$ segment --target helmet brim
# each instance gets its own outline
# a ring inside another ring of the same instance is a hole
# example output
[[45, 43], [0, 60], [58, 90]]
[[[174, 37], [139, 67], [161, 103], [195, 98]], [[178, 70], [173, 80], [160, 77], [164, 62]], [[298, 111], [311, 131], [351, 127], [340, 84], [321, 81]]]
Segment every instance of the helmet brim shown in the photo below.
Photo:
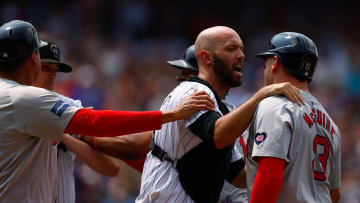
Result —
[[266, 59], [266, 57], [276, 55], [274, 52], [266, 51], [262, 53], [260, 53], [256, 55], [255, 56], [262, 59]]
[[168, 64], [176, 68], [181, 69], [185, 69], [192, 70], [198, 72], [198, 70], [190, 64], [184, 60], [180, 59], [182, 60], [179, 60], [167, 61]]
[[53, 59], [41, 59], [41, 63], [54, 63], [58, 64], [59, 68], [59, 70], [57, 71], [61, 72], [68, 73], [72, 71], [72, 67], [69, 65], [58, 61]]

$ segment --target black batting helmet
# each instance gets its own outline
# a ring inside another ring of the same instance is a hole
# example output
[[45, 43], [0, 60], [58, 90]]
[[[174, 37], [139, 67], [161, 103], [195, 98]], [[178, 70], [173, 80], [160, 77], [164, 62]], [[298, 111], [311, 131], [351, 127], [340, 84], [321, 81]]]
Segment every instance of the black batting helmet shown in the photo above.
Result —
[[312, 40], [306, 36], [302, 34], [294, 32], [285, 32], [274, 35], [269, 44], [268, 49], [264, 52], [257, 55], [258, 57], [265, 58], [270, 55], [275, 55], [279, 57], [282, 63], [285, 70], [301, 80], [310, 82], [315, 71], [318, 59], [318, 54], [316, 46]]
[[35, 27], [31, 24], [27, 22], [19, 20], [14, 20], [4, 24], [0, 28], [0, 61], [9, 61], [16, 60], [22, 58], [31, 54], [35, 51], [39, 49], [40, 43]]
[[167, 61], [167, 63], [176, 68], [183, 69], [187, 69], [199, 72], [198, 65], [194, 52], [194, 45], [192, 45], [186, 49], [182, 55], [181, 59], [177, 60], [169, 61]]

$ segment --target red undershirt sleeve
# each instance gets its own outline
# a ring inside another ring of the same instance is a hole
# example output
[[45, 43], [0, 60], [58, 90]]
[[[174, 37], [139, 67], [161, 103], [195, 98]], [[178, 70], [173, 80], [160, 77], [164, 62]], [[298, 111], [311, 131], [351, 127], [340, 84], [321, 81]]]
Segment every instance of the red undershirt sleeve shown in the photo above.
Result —
[[137, 160], [123, 160], [124, 162], [134, 169], [140, 172], [141, 173], [142, 173], [145, 160], [145, 158]]
[[135, 112], [131, 111], [96, 110], [87, 109], [80, 109], [75, 113], [65, 129], [64, 133], [73, 134], [77, 134], [87, 136], [109, 137], [142, 132], [146, 131], [155, 130], [161, 129], [162, 121], [162, 112], [160, 111]]
[[250, 199], [250, 203], [261, 203], [265, 202], [270, 203], [275, 203], [278, 195], [280, 191], [282, 184], [283, 174], [285, 166], [285, 160], [277, 158], [269, 157], [258, 157], [258, 170], [255, 179]]

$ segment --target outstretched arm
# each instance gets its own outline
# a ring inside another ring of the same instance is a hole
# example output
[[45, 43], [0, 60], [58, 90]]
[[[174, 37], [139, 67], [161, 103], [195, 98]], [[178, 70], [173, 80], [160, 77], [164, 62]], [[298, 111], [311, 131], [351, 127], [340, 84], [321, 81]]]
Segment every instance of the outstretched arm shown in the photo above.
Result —
[[267, 97], [271, 96], [284, 94], [288, 99], [299, 104], [299, 105], [304, 104], [303, 100], [299, 95], [299, 90], [288, 82], [287, 83], [283, 83], [266, 86], [262, 88], [257, 92], [248, 100], [243, 104], [233, 111], [224, 116], [217, 119], [214, 128], [214, 141], [216, 149], [222, 149], [232, 143], [246, 130], [250, 123], [256, 110], [257, 106], [261, 100]]
[[142, 132], [159, 129], [163, 123], [171, 122], [188, 118], [196, 112], [200, 110], [214, 110], [214, 103], [205, 92], [196, 92], [188, 97], [173, 110], [161, 112], [161, 111], [138, 112], [124, 111], [115, 111], [109, 110], [103, 111], [88, 109], [80, 109], [75, 113], [65, 129], [64, 133], [71, 134], [78, 134], [86, 136], [92, 136], [109, 137]]
[[100, 151], [108, 155], [124, 160], [136, 160], [145, 158], [147, 153], [149, 152], [149, 146], [151, 141], [152, 135], [152, 131], [148, 131], [142, 133], [126, 135], [121, 136], [117, 137], [111, 137], [107, 138], [103, 137], [97, 137], [95, 141], [95, 137], [83, 137], [83, 141]]
[[65, 146], [77, 155], [77, 157], [95, 171], [104, 175], [109, 176], [116, 176], [120, 170], [120, 166], [117, 160], [106, 155], [98, 151], [97, 151], [87, 144], [67, 134], [63, 134], [61, 138], [61, 142], [65, 144]]

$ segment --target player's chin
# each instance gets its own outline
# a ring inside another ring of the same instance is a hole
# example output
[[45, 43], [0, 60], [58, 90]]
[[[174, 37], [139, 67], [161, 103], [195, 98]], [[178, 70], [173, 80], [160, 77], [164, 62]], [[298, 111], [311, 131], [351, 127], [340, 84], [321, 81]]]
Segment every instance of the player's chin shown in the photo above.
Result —
[[242, 78], [240, 77], [236, 78], [232, 78], [234, 79], [230, 82], [229, 86], [232, 87], [238, 87], [242, 85]]
[[233, 82], [235, 86], [236, 84], [236, 87], [241, 85], [242, 83], [242, 73], [240, 72], [234, 71], [233, 78]]

